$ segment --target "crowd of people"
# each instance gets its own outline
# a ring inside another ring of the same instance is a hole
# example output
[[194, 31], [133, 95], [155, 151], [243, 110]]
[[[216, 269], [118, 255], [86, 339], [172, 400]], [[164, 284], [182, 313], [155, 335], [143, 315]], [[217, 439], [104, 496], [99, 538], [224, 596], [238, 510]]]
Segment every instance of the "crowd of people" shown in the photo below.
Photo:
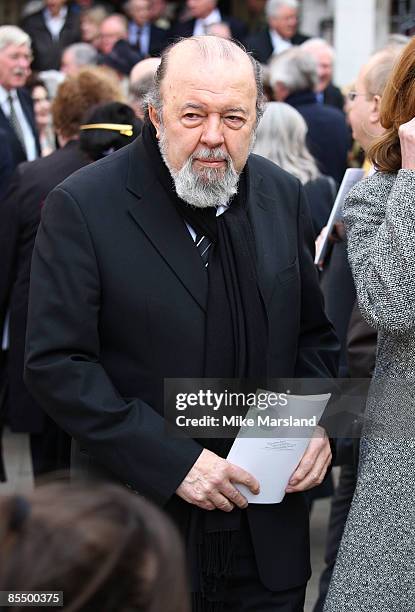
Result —
[[[415, 158], [413, 117], [415, 42], [396, 35], [364, 64], [354, 83], [343, 91], [332, 82], [336, 50], [325, 40], [300, 33], [298, 0], [247, 1], [245, 20], [227, 13], [230, 7], [215, 0], [98, 2], [48, 0], [26, 3], [19, 24], [0, 25], [0, 439], [25, 434], [35, 491], [0, 498], [0, 590], [64, 590], [64, 610], [232, 611], [303, 610], [310, 569], [308, 524], [313, 498], [333, 493], [327, 534], [326, 563], [314, 612], [412, 612], [415, 598], [413, 574], [414, 440], [411, 384], [414, 308], [412, 208]], [[257, 388], [274, 379], [373, 379], [364, 415], [333, 437], [323, 419], [288, 484], [281, 504], [248, 504], [237, 484], [257, 495], [261, 487], [254, 475], [226, 461], [232, 439], [192, 436], [179, 439], [166, 434], [164, 379], [232, 379], [256, 381]], [[315, 245], [326, 238], [326, 225], [347, 167], [363, 167], [366, 175], [349, 194], [328, 239], [328, 250], [318, 269], [314, 262]], [[0, 452], [0, 480], [8, 485], [8, 456]], [[61, 470], [65, 483], [40, 484]], [[150, 504], [162, 505], [177, 529]], [[334, 489], [330, 469], [339, 465], [339, 479]]]

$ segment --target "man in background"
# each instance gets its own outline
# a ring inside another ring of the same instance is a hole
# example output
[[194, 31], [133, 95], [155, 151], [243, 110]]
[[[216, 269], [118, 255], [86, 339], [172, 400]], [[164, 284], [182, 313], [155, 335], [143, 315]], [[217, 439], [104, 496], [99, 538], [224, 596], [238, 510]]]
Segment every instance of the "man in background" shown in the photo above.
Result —
[[128, 20], [124, 15], [116, 13], [109, 16], [103, 20], [100, 26], [99, 35], [97, 45], [98, 50], [104, 55], [110, 54], [114, 46], [119, 40], [128, 40]]
[[144, 103], [147, 95], [154, 85], [154, 77], [160, 62], [160, 58], [146, 58], [135, 65], [131, 71], [129, 79], [129, 94], [130, 104], [134, 110], [136, 115], [140, 120], [144, 121]]
[[130, 18], [128, 29], [128, 39], [131, 45], [140, 52], [143, 57], [155, 56], [159, 55], [168, 42], [168, 33], [166, 29], [162, 29], [151, 22], [151, 4], [150, 0], [129, 0], [125, 6], [125, 10]]
[[28, 92], [24, 88], [31, 71], [30, 67], [32, 59], [30, 40], [29, 36], [19, 28], [12, 26], [1, 26], [0, 31], [0, 127], [6, 136], [5, 146], [9, 149], [9, 155], [13, 168], [20, 162], [35, 159], [40, 153], [38, 138], [36, 131], [32, 100]]
[[65, 76], [72, 75], [72, 76], [77, 74], [81, 68], [88, 66], [93, 66], [97, 64], [98, 58], [98, 54], [94, 46], [88, 43], [80, 42], [82, 43], [75, 43], [66, 48], [62, 56], [61, 71]]
[[333, 75], [333, 67], [335, 56], [334, 48], [323, 39], [319, 38], [311, 38], [302, 44], [301, 48], [307, 51], [315, 60], [317, 64], [318, 76], [318, 83], [316, 89], [316, 96], [318, 102], [330, 105], [335, 107], [342, 111], [344, 110], [344, 97], [340, 89], [332, 83]]
[[316, 90], [318, 83], [317, 65], [314, 59], [304, 50], [300, 47], [294, 47], [274, 57], [270, 64], [270, 83], [272, 87], [275, 100], [288, 103], [301, 113], [308, 126], [307, 143], [310, 151], [317, 161], [321, 172], [335, 179], [338, 184], [342, 181], [347, 165], [347, 156], [350, 144], [350, 134], [343, 112], [331, 106], [321, 104], [317, 101]]
[[37, 71], [50, 70], [59, 70], [61, 62], [62, 53], [65, 47], [81, 40], [79, 16], [72, 8], [66, 5], [66, 0], [45, 0], [45, 5], [43, 9], [30, 16], [26, 17], [22, 22], [22, 29], [28, 33], [32, 41], [33, 52], [34, 56], [32, 68]]
[[268, 0], [265, 9], [268, 27], [249, 37], [246, 42], [247, 47], [253, 54], [256, 59], [261, 63], [266, 64], [272, 56], [281, 53], [294, 45], [299, 45], [306, 41], [308, 37], [298, 32], [298, 20], [299, 4], [297, 0]]
[[172, 28], [170, 34], [170, 38], [185, 37], [195, 36], [208, 34], [208, 30], [209, 26], [223, 22], [227, 23], [230, 28], [232, 34], [232, 38], [244, 43], [247, 33], [247, 29], [244, 23], [233, 17], [222, 14], [217, 5], [217, 0], [187, 0], [186, 6], [192, 18], [182, 22], [177, 22]]

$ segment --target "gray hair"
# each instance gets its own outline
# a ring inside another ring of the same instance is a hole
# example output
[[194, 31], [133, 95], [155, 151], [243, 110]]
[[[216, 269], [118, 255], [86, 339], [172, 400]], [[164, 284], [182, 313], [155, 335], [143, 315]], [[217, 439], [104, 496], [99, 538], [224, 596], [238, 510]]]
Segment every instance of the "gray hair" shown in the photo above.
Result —
[[275, 87], [276, 83], [282, 83], [291, 94], [299, 91], [314, 90], [318, 82], [317, 64], [314, 58], [300, 47], [293, 47], [274, 57], [270, 63], [270, 81], [271, 87]]
[[0, 26], [0, 51], [12, 44], [19, 46], [26, 45], [30, 48], [31, 46], [31, 40], [28, 34], [18, 27], [11, 25]]
[[209, 61], [214, 57], [220, 57], [220, 59], [229, 60], [235, 59], [237, 48], [246, 54], [250, 61], [252, 66], [255, 79], [257, 92], [256, 101], [256, 117], [258, 125], [264, 110], [264, 97], [262, 79], [262, 72], [260, 64], [248, 53], [243, 45], [236, 41], [213, 36], [195, 36], [197, 37], [183, 38], [168, 46], [161, 55], [161, 62], [154, 76], [153, 86], [145, 98], [145, 105], [147, 114], [149, 105], [154, 107], [160, 119], [163, 104], [161, 93], [161, 85], [166, 75], [168, 60], [171, 50], [178, 44], [189, 41], [193, 42], [198, 46], [198, 50], [201, 55]]
[[78, 67], [89, 65], [96, 65], [98, 60], [98, 53], [94, 46], [88, 43], [82, 42], [72, 44], [65, 48], [65, 52], [70, 51], [73, 55], [75, 63]]
[[300, 45], [303, 50], [312, 51], [316, 49], [324, 48], [331, 52], [333, 59], [335, 55], [335, 51], [332, 45], [329, 44], [325, 39], [316, 37], [314, 38], [310, 38]]
[[265, 9], [266, 17], [269, 18], [275, 17], [281, 7], [285, 6], [290, 8], [297, 9], [299, 8], [299, 4], [298, 0], [267, 0]]
[[264, 114], [258, 128], [253, 152], [262, 156], [275, 163], [298, 178], [303, 184], [316, 178], [320, 175], [316, 162], [309, 151], [306, 145], [307, 125], [300, 113], [290, 105], [280, 102], [271, 102], [266, 105]]
[[129, 94], [131, 98], [139, 102], [143, 105], [144, 114], [146, 109], [146, 98], [154, 86], [154, 74], [150, 72], [133, 82], [129, 86]]

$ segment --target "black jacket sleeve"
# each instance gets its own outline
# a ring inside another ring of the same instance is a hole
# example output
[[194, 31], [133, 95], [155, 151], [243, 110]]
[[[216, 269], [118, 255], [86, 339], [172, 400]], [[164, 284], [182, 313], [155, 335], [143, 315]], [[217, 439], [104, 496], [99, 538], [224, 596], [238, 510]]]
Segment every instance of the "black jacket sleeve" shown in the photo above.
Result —
[[68, 192], [59, 187], [51, 193], [43, 210], [41, 223], [37, 237], [32, 262], [26, 349], [25, 382], [29, 390], [39, 403], [59, 425], [77, 440], [93, 459], [127, 485], [159, 503], [164, 503], [175, 491], [203, 449], [192, 439], [176, 439], [164, 433], [165, 420], [139, 397], [129, 398], [122, 397], [113, 384], [100, 361], [99, 319], [100, 315], [100, 274], [87, 224], [77, 203]]

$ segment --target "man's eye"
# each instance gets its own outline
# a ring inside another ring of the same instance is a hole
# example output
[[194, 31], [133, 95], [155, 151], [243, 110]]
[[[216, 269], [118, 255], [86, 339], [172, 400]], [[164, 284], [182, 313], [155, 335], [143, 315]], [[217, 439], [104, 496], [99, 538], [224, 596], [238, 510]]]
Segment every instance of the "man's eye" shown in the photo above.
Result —
[[241, 125], [244, 123], [244, 119], [242, 117], [236, 116], [230, 115], [232, 116], [226, 116], [225, 119], [229, 122], [236, 125]]
[[201, 118], [199, 117], [201, 116], [195, 113], [187, 113], [183, 116], [187, 119], [193, 120]]

